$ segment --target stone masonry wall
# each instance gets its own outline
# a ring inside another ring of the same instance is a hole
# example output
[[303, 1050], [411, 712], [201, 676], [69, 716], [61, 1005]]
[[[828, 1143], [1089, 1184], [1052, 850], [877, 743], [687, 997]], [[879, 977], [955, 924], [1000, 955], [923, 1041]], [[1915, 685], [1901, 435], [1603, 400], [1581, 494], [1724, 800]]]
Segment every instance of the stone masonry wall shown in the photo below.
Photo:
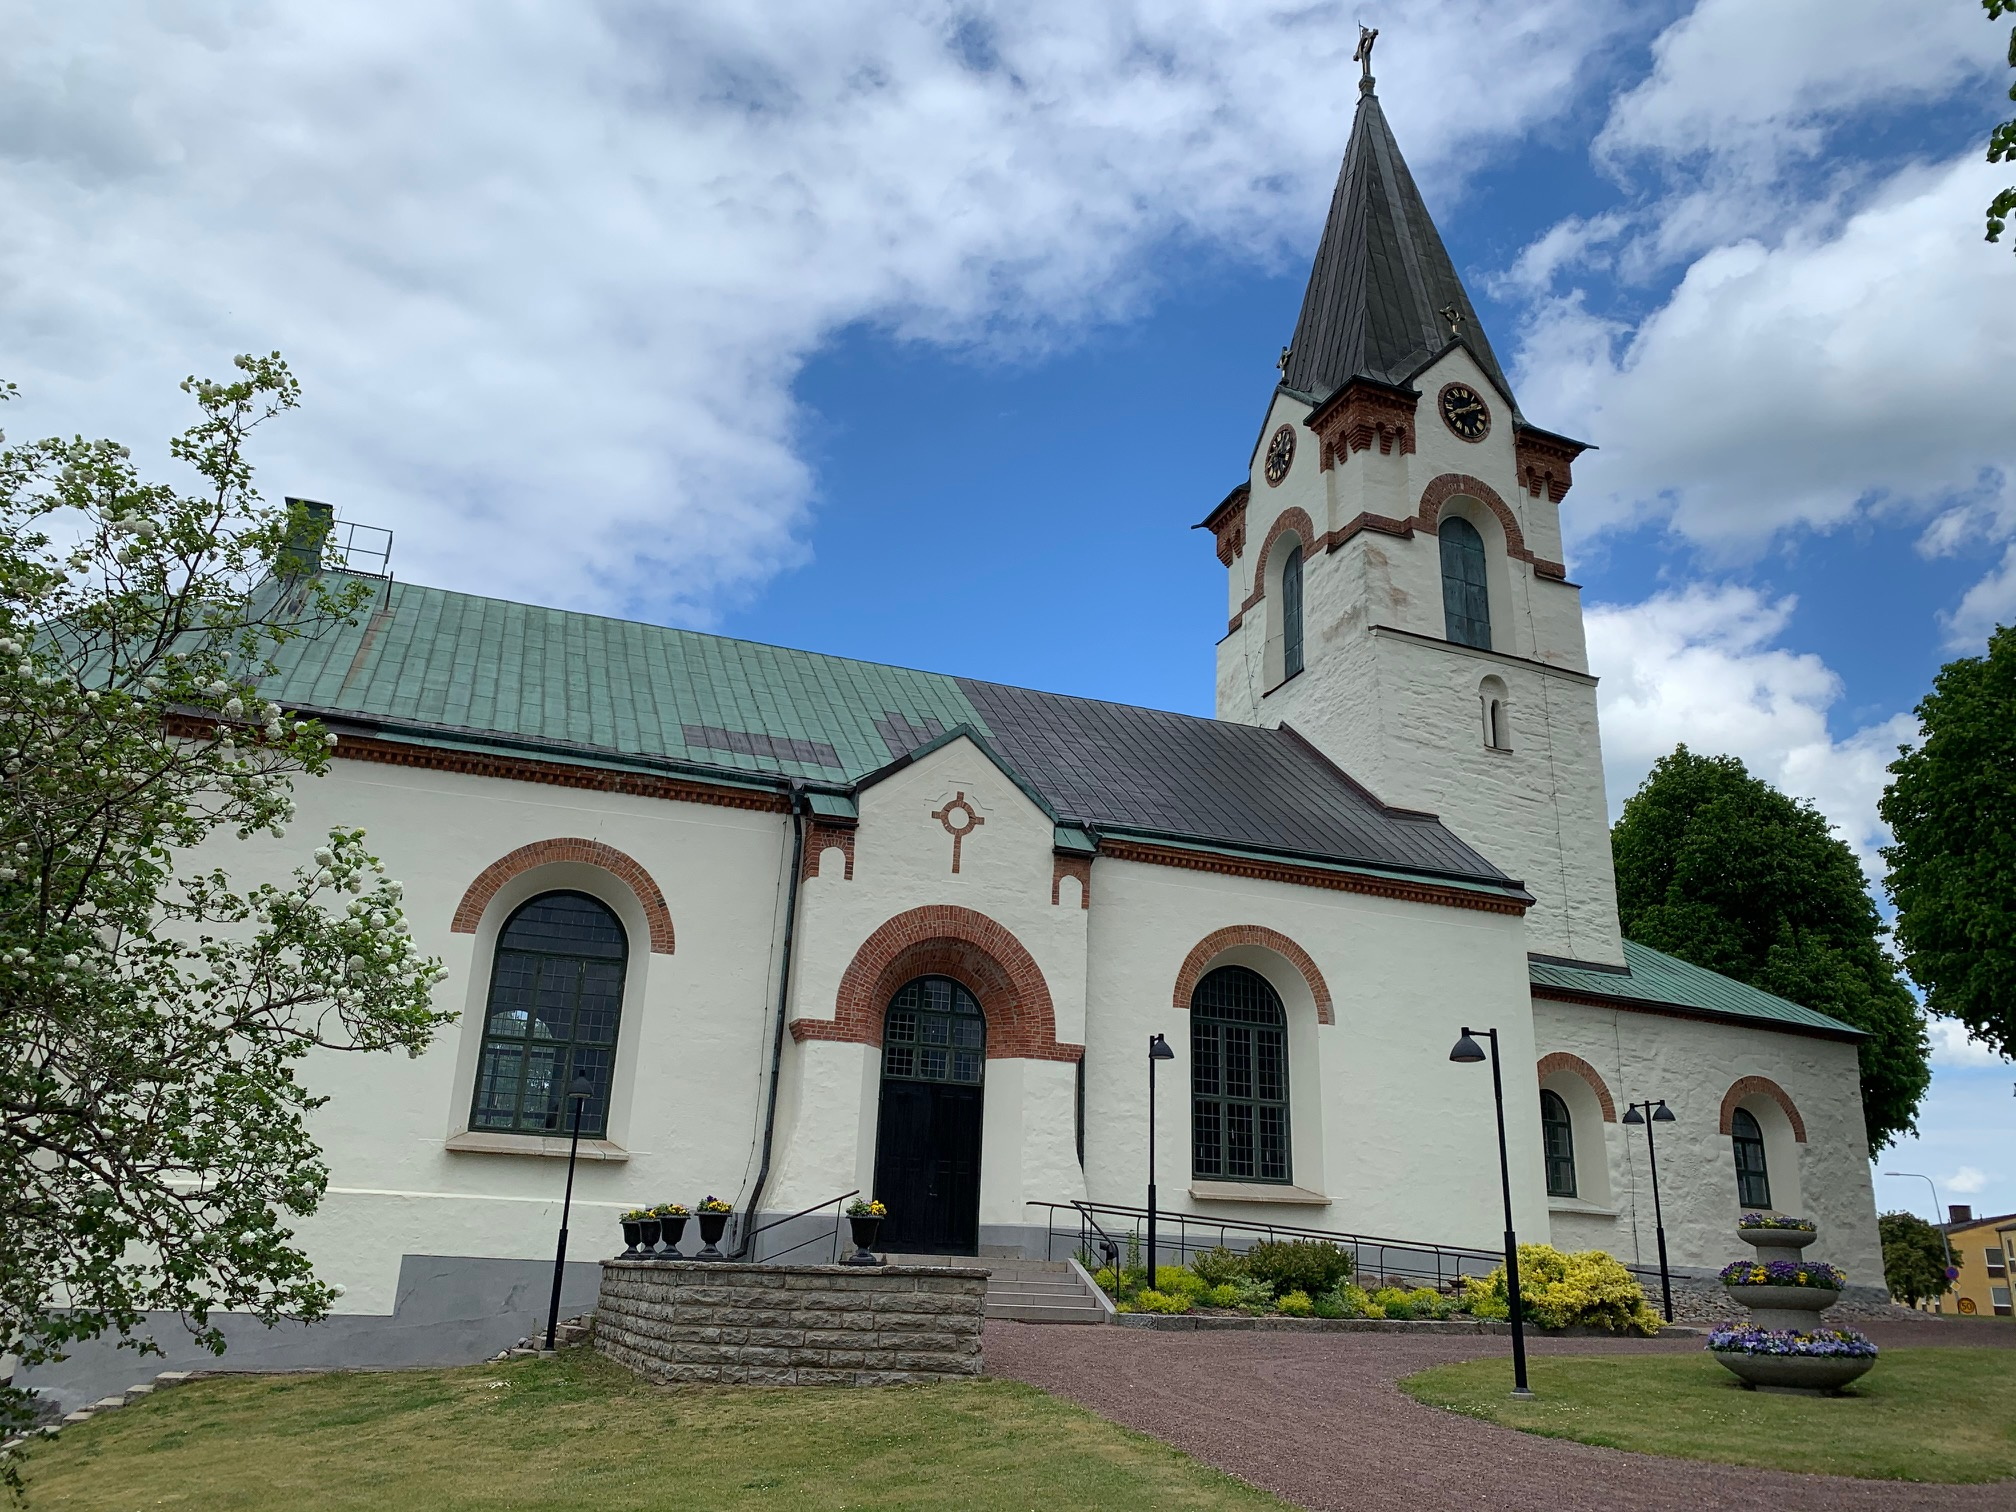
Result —
[[611, 1260], [604, 1263], [594, 1330], [595, 1349], [650, 1379], [668, 1384], [817, 1385], [912, 1384], [977, 1376], [981, 1370], [986, 1271], [960, 1267], [771, 1266], [700, 1262]]

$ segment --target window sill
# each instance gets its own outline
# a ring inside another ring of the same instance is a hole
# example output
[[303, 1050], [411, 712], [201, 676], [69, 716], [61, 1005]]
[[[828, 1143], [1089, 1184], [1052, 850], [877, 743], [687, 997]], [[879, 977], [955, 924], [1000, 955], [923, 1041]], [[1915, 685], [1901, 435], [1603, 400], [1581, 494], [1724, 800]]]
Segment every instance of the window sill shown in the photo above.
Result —
[[1305, 1205], [1327, 1205], [1333, 1200], [1326, 1195], [1297, 1186], [1281, 1184], [1196, 1181], [1189, 1186], [1189, 1194], [1194, 1200]]
[[[566, 1159], [569, 1153], [570, 1140], [566, 1138], [521, 1135], [482, 1131], [466, 1131], [447, 1138], [445, 1148], [451, 1152], [528, 1156]], [[584, 1139], [579, 1142], [578, 1159], [585, 1161], [628, 1161], [630, 1152], [605, 1139]]]
[[1514, 753], [1513, 748], [1501, 746], [1487, 745], [1481, 748], [1488, 754], [1501, 757], [1511, 757]]
[[1290, 674], [1265, 690], [1261, 695], [1263, 699], [1279, 691], [1289, 683], [1302, 675], [1306, 670], [1306, 662], [1305, 666]]
[[1621, 1209], [1573, 1198], [1549, 1197], [1548, 1204], [1550, 1213], [1572, 1214], [1597, 1217], [1614, 1218], [1621, 1216]]

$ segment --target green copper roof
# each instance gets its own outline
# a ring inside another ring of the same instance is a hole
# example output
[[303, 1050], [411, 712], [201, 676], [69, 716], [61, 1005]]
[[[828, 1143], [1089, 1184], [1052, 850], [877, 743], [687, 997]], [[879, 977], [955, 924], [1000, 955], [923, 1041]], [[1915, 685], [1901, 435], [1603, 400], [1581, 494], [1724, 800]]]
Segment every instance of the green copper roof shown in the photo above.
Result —
[[1729, 1019], [1759, 1021], [1772, 1027], [1793, 1027], [1834, 1035], [1861, 1037], [1862, 1031], [1832, 1017], [1627, 939], [1623, 943], [1628, 973], [1581, 967], [1542, 958], [1530, 959], [1529, 974], [1533, 986], [1617, 999], [1622, 1006], [1664, 1007]]

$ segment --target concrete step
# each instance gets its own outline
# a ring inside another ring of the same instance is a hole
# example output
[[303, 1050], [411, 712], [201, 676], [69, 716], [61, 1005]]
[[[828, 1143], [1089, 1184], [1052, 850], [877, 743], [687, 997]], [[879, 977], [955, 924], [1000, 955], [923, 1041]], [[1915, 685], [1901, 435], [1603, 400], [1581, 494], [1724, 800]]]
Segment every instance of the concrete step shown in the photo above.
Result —
[[997, 1279], [990, 1282], [987, 1293], [990, 1299], [1007, 1299], [1014, 1298], [1035, 1299], [1052, 1296], [1069, 1297], [1080, 1297], [1084, 1295], [1083, 1286], [1071, 1280], [1049, 1281], [1001, 1281]]
[[1107, 1316], [1098, 1304], [1088, 1299], [1081, 1304], [996, 1303], [991, 1301], [986, 1305], [985, 1314], [988, 1318], [1042, 1324], [1104, 1324]]

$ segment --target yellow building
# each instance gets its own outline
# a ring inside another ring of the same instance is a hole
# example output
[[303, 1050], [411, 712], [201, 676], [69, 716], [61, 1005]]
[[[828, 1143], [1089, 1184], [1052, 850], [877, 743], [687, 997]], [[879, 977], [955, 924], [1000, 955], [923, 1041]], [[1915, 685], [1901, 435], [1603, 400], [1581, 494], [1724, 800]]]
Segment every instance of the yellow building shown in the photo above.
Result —
[[1948, 1223], [1942, 1226], [1959, 1276], [1947, 1294], [1938, 1299], [1934, 1310], [1948, 1314], [2010, 1317], [2012, 1313], [2010, 1261], [2016, 1254], [2016, 1213], [1974, 1219], [1970, 1205], [1950, 1205]]

